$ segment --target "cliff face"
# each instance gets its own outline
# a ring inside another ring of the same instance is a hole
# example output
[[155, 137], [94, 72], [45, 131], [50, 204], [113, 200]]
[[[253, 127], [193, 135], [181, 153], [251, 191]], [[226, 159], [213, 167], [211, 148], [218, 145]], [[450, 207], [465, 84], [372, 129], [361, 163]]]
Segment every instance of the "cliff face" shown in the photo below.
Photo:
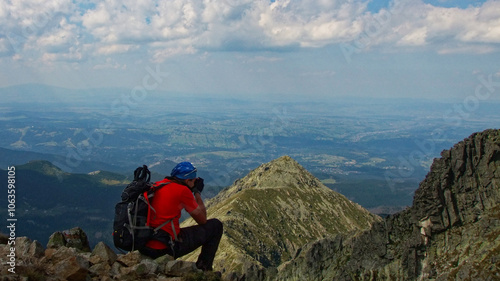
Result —
[[[208, 216], [217, 218], [223, 222], [225, 230], [215, 262], [215, 268], [225, 273], [233, 271], [240, 272], [245, 271], [244, 267], [264, 268], [275, 267], [292, 258], [300, 247], [306, 243], [338, 233], [349, 233], [369, 229], [374, 222], [382, 219], [371, 214], [360, 206], [350, 201], [342, 195], [329, 189], [294, 160], [287, 155], [262, 165], [223, 191], [207, 204]], [[190, 220], [185, 222], [183, 226], [194, 223]], [[188, 259], [195, 259], [197, 252]]]
[[421, 183], [415, 194], [412, 207], [373, 225], [371, 229], [353, 237], [339, 235], [310, 243], [303, 247], [294, 259], [280, 266], [277, 280], [387, 280], [499, 280], [500, 273], [500, 130], [488, 130], [473, 135], [441, 154], [441, 158], [435, 160], [428, 175]]

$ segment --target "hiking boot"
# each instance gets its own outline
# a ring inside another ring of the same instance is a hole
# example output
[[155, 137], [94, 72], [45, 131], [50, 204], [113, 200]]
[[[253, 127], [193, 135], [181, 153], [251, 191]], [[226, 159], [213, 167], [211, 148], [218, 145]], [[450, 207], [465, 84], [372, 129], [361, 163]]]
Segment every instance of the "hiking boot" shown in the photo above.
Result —
[[212, 266], [205, 265], [202, 261], [197, 261], [196, 263], [196, 267], [201, 270], [204, 271], [213, 271], [213, 270]]

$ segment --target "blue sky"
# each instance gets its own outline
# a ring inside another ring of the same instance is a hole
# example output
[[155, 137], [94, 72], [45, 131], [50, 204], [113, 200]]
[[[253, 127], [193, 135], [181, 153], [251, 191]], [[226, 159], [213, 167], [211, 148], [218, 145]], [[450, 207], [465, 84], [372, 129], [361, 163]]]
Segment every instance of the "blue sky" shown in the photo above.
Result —
[[500, 95], [495, 82], [500, 80], [500, 1], [396, 0], [392, 1], [324, 0], [298, 1], [208, 0], [201, 1], [187, 0], [163, 1], [145, 0], [103, 1], [81, 0], [23, 1], [1, 1], [0, 7], [0, 87], [29, 83], [38, 83], [70, 88], [85, 88], [118, 87], [132, 90], [139, 87], [155, 90], [196, 94], [267, 97], [337, 97], [344, 96], [367, 97], [411, 97], [463, 99], [474, 94], [483, 81], [490, 81], [488, 99], [498, 99]]

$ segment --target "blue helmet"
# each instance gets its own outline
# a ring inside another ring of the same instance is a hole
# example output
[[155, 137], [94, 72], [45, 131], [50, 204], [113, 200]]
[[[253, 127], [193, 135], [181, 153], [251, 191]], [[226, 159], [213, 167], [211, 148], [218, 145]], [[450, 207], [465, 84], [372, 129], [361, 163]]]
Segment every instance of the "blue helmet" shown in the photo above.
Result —
[[188, 162], [181, 162], [174, 167], [171, 172], [171, 176], [174, 177], [181, 179], [195, 179], [197, 170], [192, 163]]

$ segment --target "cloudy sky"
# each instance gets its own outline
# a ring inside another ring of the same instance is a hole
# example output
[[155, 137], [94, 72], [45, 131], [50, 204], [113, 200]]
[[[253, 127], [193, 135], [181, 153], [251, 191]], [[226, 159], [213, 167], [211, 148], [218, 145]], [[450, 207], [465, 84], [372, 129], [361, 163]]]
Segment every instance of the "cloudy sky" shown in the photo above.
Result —
[[462, 99], [475, 94], [482, 98], [499, 98], [500, 92], [500, 58], [500, 0], [476, 1], [424, 0], [332, 0], [278, 0], [274, 1], [248, 0], [52, 0], [1, 0], [0, 8], [0, 87], [29, 83], [38, 83], [70, 88], [118, 87], [128, 89], [142, 87], [147, 89], [202, 94], [244, 96], [305, 96], [332, 97], [345, 96], [368, 97], [433, 97]]

